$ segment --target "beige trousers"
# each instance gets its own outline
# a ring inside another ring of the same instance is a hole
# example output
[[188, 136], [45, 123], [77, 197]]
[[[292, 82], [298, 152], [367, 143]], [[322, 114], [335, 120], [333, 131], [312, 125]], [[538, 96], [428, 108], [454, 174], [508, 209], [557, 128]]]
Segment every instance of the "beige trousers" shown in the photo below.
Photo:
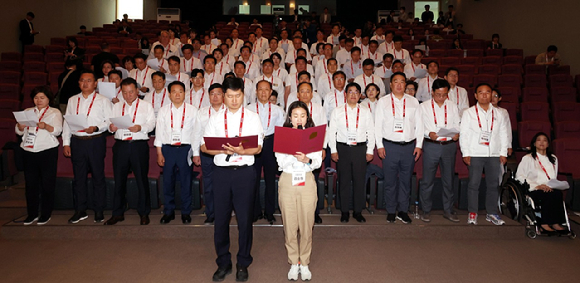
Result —
[[312, 247], [312, 234], [314, 223], [314, 217], [317, 200], [317, 186], [312, 172], [307, 172], [306, 177], [305, 186], [292, 186], [292, 174], [283, 172], [279, 180], [279, 204], [282, 216], [285, 238], [285, 245], [288, 255], [288, 263], [295, 264], [309, 265]]

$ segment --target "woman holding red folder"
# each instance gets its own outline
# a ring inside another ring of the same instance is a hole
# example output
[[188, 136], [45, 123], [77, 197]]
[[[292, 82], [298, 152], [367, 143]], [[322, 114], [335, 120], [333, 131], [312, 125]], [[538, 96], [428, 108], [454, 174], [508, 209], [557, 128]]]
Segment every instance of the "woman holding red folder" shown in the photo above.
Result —
[[[311, 171], [320, 167], [322, 162], [322, 151], [305, 154], [297, 151], [295, 155], [280, 153], [275, 153], [279, 168], [282, 172], [279, 181], [279, 203], [284, 226], [285, 244], [288, 255], [288, 262], [292, 265], [288, 274], [288, 280], [297, 280], [300, 273], [302, 280], [310, 280], [312, 275], [308, 267], [312, 248], [312, 232], [314, 224], [314, 213], [317, 202], [317, 190], [315, 178]], [[288, 116], [283, 127], [299, 129], [315, 127], [305, 102], [295, 101], [288, 108]], [[298, 233], [300, 233], [300, 244], [298, 240]]]

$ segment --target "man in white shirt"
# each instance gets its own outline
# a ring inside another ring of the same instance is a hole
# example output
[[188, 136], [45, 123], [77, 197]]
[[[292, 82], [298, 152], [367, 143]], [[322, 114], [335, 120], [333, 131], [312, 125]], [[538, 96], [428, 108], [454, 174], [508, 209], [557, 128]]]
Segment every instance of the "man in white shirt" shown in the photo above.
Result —
[[192, 82], [192, 87], [188, 94], [186, 95], [185, 102], [190, 104], [194, 106], [199, 109], [206, 107], [210, 105], [210, 100], [209, 93], [205, 87], [204, 88], [205, 82], [205, 78], [203, 70], [199, 69], [195, 69], [192, 71], [191, 84]]
[[364, 59], [371, 59], [375, 62], [375, 66], [380, 66], [383, 60], [383, 57], [385, 53], [381, 53], [378, 49], [378, 42], [373, 40], [369, 43], [368, 47], [365, 52], [363, 49], [364, 45], [361, 49], [361, 58]]
[[113, 167], [115, 183], [115, 192], [114, 196], [112, 217], [105, 222], [104, 225], [113, 225], [124, 220], [124, 213], [126, 208], [127, 178], [130, 172], [134, 173], [138, 192], [138, 203], [137, 210], [140, 217], [140, 225], [149, 225], [149, 214], [151, 210], [150, 190], [148, 177], [149, 165], [149, 156], [148, 133], [154, 129], [156, 121], [152, 105], [145, 101], [139, 100], [138, 95], [137, 82], [131, 78], [126, 78], [121, 84], [123, 101], [114, 105], [112, 111], [112, 117], [122, 117], [126, 115], [130, 116], [132, 120], [133, 126], [126, 128], [120, 128], [111, 122], [108, 129], [113, 134], [116, 141], [113, 147]]
[[333, 24], [332, 26], [331, 33], [327, 38], [327, 43], [331, 44], [334, 46], [338, 45], [340, 40], [339, 38], [340, 36], [340, 26], [337, 24]]
[[189, 44], [187, 44], [182, 47], [183, 58], [183, 62], [179, 65], [181, 66], [181, 71], [189, 75], [191, 75], [191, 71], [194, 69], [201, 69], [202, 67], [201, 61], [197, 58], [193, 56], [193, 46]]
[[345, 38], [345, 47], [344, 49], [337, 52], [336, 57], [337, 61], [342, 69], [347, 60], [351, 58], [351, 49], [353, 48], [354, 42], [351, 38], [347, 38], [346, 40]]
[[227, 144], [222, 146], [221, 150], [208, 149], [204, 140], [201, 144], [201, 151], [214, 156], [215, 167], [213, 177], [214, 200], [215, 210], [214, 237], [218, 268], [213, 276], [213, 281], [222, 281], [226, 275], [232, 272], [232, 262], [229, 250], [230, 242], [230, 221], [233, 208], [235, 208], [239, 234], [239, 250], [237, 255], [236, 276], [237, 281], [246, 281], [248, 277], [248, 266], [253, 262], [250, 254], [252, 245], [252, 224], [254, 207], [256, 174], [254, 167], [254, 155], [259, 154], [262, 149], [264, 131], [262, 125], [260, 117], [257, 113], [247, 110], [243, 107], [244, 102], [243, 83], [241, 79], [233, 78], [224, 79], [223, 87], [226, 89], [224, 101], [227, 108], [210, 118], [205, 129], [203, 137], [219, 137], [223, 138], [258, 136], [258, 146], [254, 148], [245, 148], [242, 144], [236, 145]]
[[385, 93], [389, 93], [390, 91], [390, 78], [394, 71], [392, 68], [393, 66], [393, 60], [394, 58], [392, 54], [387, 53], [383, 55], [383, 57], [382, 66], [377, 67], [375, 70], [374, 74], [378, 76], [383, 80], [383, 84], [385, 85]]
[[239, 32], [237, 29], [233, 29], [230, 34], [230, 36], [232, 40], [233, 43], [229, 50], [229, 54], [235, 57], [239, 56], [240, 54], [240, 48], [243, 46], [244, 42], [242, 39], [238, 38], [239, 36]]
[[374, 74], [374, 61], [371, 59], [367, 59], [363, 61], [363, 73], [358, 76], [353, 81], [360, 86], [363, 91], [365, 91], [368, 84], [373, 83], [379, 86], [380, 91], [379, 96], [381, 97], [386, 95], [385, 88], [383, 81], [378, 75]]
[[246, 76], [246, 67], [245, 63], [241, 61], [237, 61], [234, 65], [234, 71], [235, 77], [241, 79], [243, 83], [244, 87], [244, 105], [245, 105], [249, 104], [253, 96], [254, 97], [255, 97], [253, 89], [254, 85], [253, 81]]
[[346, 93], [347, 102], [345, 105], [337, 108], [332, 112], [329, 125], [328, 137], [332, 160], [337, 163], [337, 168], [339, 179], [340, 208], [341, 212], [341, 222], [345, 223], [349, 221], [349, 209], [351, 201], [351, 195], [354, 195], [353, 202], [353, 217], [359, 222], [366, 222], [366, 219], [362, 215], [362, 211], [366, 203], [365, 175], [367, 162], [372, 161], [375, 144], [373, 117], [369, 109], [365, 107], [361, 107], [358, 103], [361, 97], [361, 89], [359, 85], [355, 83], [349, 83], [346, 88]]
[[456, 68], [452, 67], [447, 70], [444, 78], [449, 82], [450, 86], [449, 95], [448, 93], [449, 100], [453, 102], [458, 108], [460, 119], [462, 116], [464, 111], [469, 108], [468, 94], [465, 88], [458, 86], [457, 83], [459, 79], [459, 72]]
[[[349, 83], [354, 81], [355, 78], [363, 73], [363, 66], [360, 54], [360, 48], [356, 47], [351, 48], [350, 57], [344, 64], [342, 69], [345, 73], [347, 77], [347, 80]], [[374, 64], [373, 62], [373, 66], [374, 68]]]
[[410, 56], [408, 51], [402, 48], [403, 40], [404, 39], [400, 36], [395, 36], [393, 40], [395, 49], [390, 51], [392, 52], [387, 52], [393, 54], [394, 58], [394, 60], [400, 60], [404, 63], [402, 64], [407, 64], [411, 63], [411, 61]]
[[173, 56], [168, 59], [169, 68], [167, 75], [171, 76], [171, 80], [168, 80], [168, 84], [174, 81], [178, 81], [182, 82], [185, 86], [186, 88], [186, 92], [188, 92], [190, 88], [190, 78], [187, 74], [180, 72], [180, 58], [176, 56]]
[[[159, 46], [163, 47], [163, 53], [162, 58], [166, 59], [172, 56], [180, 56], [178, 48], [170, 43], [170, 36], [168, 32], [166, 31], [161, 31], [160, 35], [159, 36], [159, 41], [156, 42], [151, 45], [151, 50], [155, 50], [153, 49], [157, 46]], [[152, 59], [155, 57], [152, 51], [149, 55], [148, 59]]]
[[338, 71], [333, 74], [332, 78], [334, 87], [325, 94], [324, 99], [324, 108], [327, 115], [327, 121], [331, 121], [330, 120], [331, 115], [335, 108], [338, 108], [346, 103], [346, 95], [345, 90], [346, 80], [346, 76], [343, 71]]
[[404, 93], [406, 78], [404, 73], [397, 72], [391, 76], [391, 87], [392, 93], [380, 99], [376, 108], [375, 119], [375, 134], [379, 157], [383, 160], [383, 167], [384, 177], [386, 181], [384, 186], [386, 207], [388, 215], [387, 222], [394, 223], [396, 218], [406, 224], [412, 223], [408, 215], [411, 184], [411, 179], [415, 163], [421, 155], [424, 135], [421, 108], [416, 98]]
[[384, 34], [384, 29], [380, 26], [378, 26], [375, 31], [375, 35], [371, 37], [371, 40], [376, 40], [379, 44], [379, 45], [385, 42], [385, 38], [386, 38]]
[[[253, 223], [258, 220], [264, 218], [272, 225], [276, 220], [274, 216], [275, 206], [275, 182], [277, 170], [277, 164], [273, 149], [274, 143], [274, 131], [276, 126], [283, 126], [285, 119], [285, 114], [282, 108], [269, 102], [269, 98], [272, 92], [272, 84], [266, 80], [261, 80], [256, 83], [256, 91], [257, 101], [250, 104], [245, 108], [251, 111], [255, 111], [260, 117], [261, 123], [264, 130], [264, 137], [262, 150], [255, 158], [254, 166], [256, 174], [256, 181], [254, 211]], [[264, 173], [265, 187], [264, 199], [265, 201], [265, 207], [262, 211], [260, 192], [260, 181], [262, 173], [262, 168]], [[270, 61], [265, 64], [273, 64]]]
[[511, 120], [508, 112], [507, 109], [500, 107], [499, 104], [500, 103], [502, 99], [501, 92], [497, 89], [492, 89], [492, 97], [491, 104], [504, 116], [504, 120], [506, 124], [506, 131], [508, 138], [508, 156], [511, 156], [513, 152], [512, 143], [513, 139], [512, 134]]
[[310, 53], [312, 56], [317, 55], [322, 55], [322, 54], [318, 52], [317, 47], [320, 43], [324, 44], [328, 43], [326, 41], [325, 35], [323, 30], [319, 29], [316, 32], [316, 37], [317, 41], [315, 42], [311, 42]]
[[224, 55], [223, 61], [227, 62], [227, 63], [232, 71], [233, 70], [235, 61], [236, 61], [236, 57], [230, 54], [230, 50], [229, 46], [225, 43], [222, 43], [220, 46], [220, 50], [221, 48], [222, 52]]
[[158, 71], [152, 74], [151, 77], [153, 84], [153, 88], [150, 92], [145, 95], [144, 100], [152, 104], [156, 118], [160, 109], [164, 106], [170, 103], [169, 94], [168, 90], [165, 88], [166, 82], [166, 77], [164, 73]]
[[270, 59], [271, 54], [278, 53], [282, 57], [281, 61], [284, 62], [285, 56], [286, 55], [284, 51], [281, 47], [278, 47], [278, 39], [276, 38], [271, 38], [269, 42], [269, 47], [265, 49], [261, 57], [262, 61], [268, 59]]
[[[305, 61], [305, 65], [306, 71], [308, 71], [314, 79], [315, 76], [314, 75], [315, 73], [312, 64], [311, 64], [307, 61]], [[302, 57], [307, 58], [307, 53], [306, 49], [302, 48], [296, 51], [297, 58], [298, 58]], [[297, 65], [295, 62], [290, 68], [288, 72], [290, 74], [297, 73]]]
[[259, 49], [260, 47], [262, 53], [267, 49], [268, 49], [269, 40], [267, 38], [263, 37], [263, 32], [262, 27], [258, 27], [255, 29], [256, 41], [256, 46], [257, 44]]
[[[307, 69], [307, 61], [305, 57], [300, 56], [296, 60], [296, 71], [295, 73], [291, 73], [286, 77], [285, 86], [285, 90], [284, 101], [287, 101], [287, 99], [290, 93], [297, 92], [297, 86], [299, 83], [299, 73], [303, 72], [308, 72]], [[284, 106], [287, 105], [285, 102]]]
[[214, 83], [221, 83], [223, 80], [223, 76], [221, 76], [216, 72], [215, 67], [217, 62], [214, 56], [212, 55], [207, 55], [203, 60], [205, 74], [204, 75], [205, 79], [204, 88], [207, 89]]
[[86, 211], [88, 207], [88, 199], [87, 176], [90, 171], [93, 184], [93, 193], [91, 197], [95, 214], [94, 221], [98, 223], [104, 221], [103, 211], [105, 207], [106, 193], [106, 188], [104, 170], [104, 160], [106, 153], [106, 136], [104, 132], [108, 129], [108, 120], [111, 116], [111, 109], [112, 105], [108, 98], [96, 93], [97, 81], [92, 71], [82, 71], [79, 81], [80, 93], [69, 98], [65, 115], [75, 115], [79, 118], [85, 118], [89, 127], [81, 130], [72, 130], [67, 120], [64, 121], [62, 134], [63, 144], [63, 152], [66, 157], [70, 157], [74, 168], [73, 192], [75, 197], [75, 213], [67, 222], [75, 224], [88, 218]]
[[386, 35], [385, 34], [385, 38], [384, 42], [380, 43], [379, 47], [378, 48], [379, 52], [384, 54], [388, 53], [392, 53], [395, 48], [393, 40], [394, 36], [394, 34], [392, 31], [388, 31]]
[[292, 64], [293, 65], [298, 57], [300, 57], [298, 54], [298, 50], [303, 49], [304, 49], [305, 55], [304, 57], [308, 60], [306, 61], [311, 63], [312, 59], [308, 51], [308, 47], [307, 45], [303, 43], [302, 38], [301, 36], [295, 36], [292, 41], [292, 45], [290, 46], [289, 47], [287, 54], [286, 52], [285, 62], [287, 67], [290, 68]]
[[193, 48], [192, 56], [203, 62], [206, 55], [207, 57], [208, 53], [204, 50], [201, 49], [201, 42], [199, 38], [196, 38], [192, 40], [192, 44]]
[[432, 206], [432, 194], [437, 168], [441, 168], [441, 179], [443, 187], [443, 191], [442, 196], [444, 213], [443, 217], [453, 222], [460, 222], [453, 209], [454, 200], [453, 179], [455, 172], [455, 162], [457, 147], [456, 142], [459, 138], [459, 133], [446, 136], [438, 136], [439, 129], [459, 129], [460, 119], [457, 108], [454, 103], [447, 99], [449, 86], [448, 82], [442, 79], [438, 79], [433, 83], [432, 90], [432, 94], [433, 98], [422, 103], [421, 105], [424, 129], [423, 162], [423, 177], [420, 182], [420, 186], [419, 195], [423, 213], [420, 219], [425, 222], [431, 222], [430, 214]]
[[[324, 52], [323, 57], [318, 60], [317, 65], [315, 68], [315, 77], [318, 78], [323, 78], [324, 74], [328, 74], [328, 60], [333, 57], [333, 50], [332, 52], [333, 47], [332, 45], [327, 43], [324, 47], [323, 52]], [[337, 70], [339, 70], [338, 66], [337, 64]]]
[[260, 60], [253, 60], [251, 59], [251, 55], [252, 55], [250, 47], [246, 46], [243, 46], [240, 50], [240, 54], [239, 61], [242, 61], [245, 65], [246, 72], [245, 72], [244, 76], [252, 80], [259, 75], [260, 71]]
[[263, 50], [264, 45], [260, 46], [260, 43], [262, 42], [257, 42], [256, 36], [254, 32], [250, 32], [248, 35], [248, 42], [251, 43], [251, 53], [259, 58], [261, 58], [261, 57]]
[[153, 50], [154, 58], [150, 59], [151, 60], [156, 60], [156, 63], [152, 65], [148, 63], [154, 70], [164, 72], [162, 73], [167, 73], [168, 67], [168, 63], [166, 59], [164, 57], [165, 52], [163, 46], [159, 45], [158, 45], [153, 48]]
[[324, 95], [328, 93], [334, 88], [333, 77], [336, 72], [337, 72], [338, 68], [338, 64], [336, 60], [337, 59], [331, 58], [325, 61], [327, 61], [327, 73], [322, 72], [322, 74], [318, 79], [318, 85], [317, 89], [320, 94]]
[[433, 82], [437, 79], [439, 79], [438, 74], [439, 69], [439, 65], [437, 61], [430, 61], [427, 65], [427, 69], [428, 73], [426, 77], [419, 80], [418, 83], [418, 87], [416, 97], [420, 102], [426, 101], [432, 98], [432, 88]]
[[134, 56], [135, 64], [136, 68], [130, 71], [130, 77], [136, 80], [138, 84], [139, 90], [139, 95], [142, 97], [153, 87], [151, 79], [151, 74], [155, 71], [147, 66], [147, 57], [143, 54], [139, 53]]
[[469, 169], [469, 177], [467, 197], [468, 197], [468, 208], [469, 214], [467, 223], [477, 225], [477, 219], [479, 190], [482, 174], [485, 170], [485, 181], [487, 186], [486, 193], [486, 207], [487, 215], [486, 220], [496, 225], [503, 225], [504, 221], [500, 219], [497, 202], [499, 190], [498, 185], [500, 167], [507, 162], [508, 137], [504, 117], [491, 103], [492, 95], [492, 87], [486, 83], [482, 83], [477, 86], [475, 90], [475, 97], [478, 102], [477, 104], [464, 111], [461, 121], [460, 138], [460, 145], [464, 161], [467, 165]]
[[[255, 78], [254, 83], [254, 89], [258, 89], [258, 83], [264, 80], [270, 82], [272, 89], [274, 90], [279, 94], [284, 93], [284, 87], [283, 83], [281, 79], [273, 75], [273, 67], [274, 63], [271, 59], [267, 59], [262, 62], [262, 71], [263, 75]], [[252, 92], [249, 103], [255, 103], [257, 95], [257, 92]]]
[[154, 144], [157, 149], [157, 162], [159, 166], [163, 167], [163, 188], [164, 202], [163, 215], [160, 221], [161, 224], [167, 224], [175, 219], [175, 182], [177, 170], [179, 170], [179, 178], [181, 185], [181, 217], [183, 225], [191, 223], [191, 219], [190, 215], [192, 208], [191, 186], [192, 180], [192, 164], [188, 158], [188, 154], [193, 145], [200, 143], [195, 139], [201, 138], [194, 135], [194, 129], [200, 126], [196, 124], [197, 113], [198, 109], [184, 102], [185, 96], [185, 87], [182, 82], [175, 81], [168, 85], [171, 103], [161, 108], [159, 112], [155, 129], [155, 139]]
[[212, 54], [214, 49], [218, 48], [218, 47], [214, 45], [211, 41], [209, 34], [207, 34], [203, 36], [204, 43], [200, 48], [200, 49], [205, 51], [208, 54]]
[[417, 73], [422, 71], [418, 71], [427, 69], [425, 65], [421, 63], [421, 62], [423, 58], [423, 51], [419, 49], [415, 49], [413, 52], [412, 57], [412, 61], [410, 64], [406, 64], [404, 68], [405, 72], [405, 74], [409, 79], [410, 80], [416, 81], [420, 79], [424, 78], [424, 76], [417, 78], [416, 72]]
[[[307, 71], [304, 71], [297, 73], [298, 82], [297, 84], [299, 85], [303, 83], [310, 83], [311, 85], [311, 78], [310, 73], [306, 72]], [[300, 96], [299, 91], [295, 92], [290, 93], [285, 104], [287, 110], [288, 107], [292, 102], [300, 100]], [[322, 99], [318, 93], [314, 91], [312, 93], [312, 101], [322, 105]]]

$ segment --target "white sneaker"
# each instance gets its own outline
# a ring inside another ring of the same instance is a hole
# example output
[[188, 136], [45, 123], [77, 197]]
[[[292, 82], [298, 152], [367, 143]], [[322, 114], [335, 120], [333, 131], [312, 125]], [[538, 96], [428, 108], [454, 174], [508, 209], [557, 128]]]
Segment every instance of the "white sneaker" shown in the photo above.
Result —
[[470, 224], [477, 225], [477, 214], [475, 213], [469, 213], [467, 224], [469, 225]]
[[504, 225], [505, 223], [506, 222], [502, 220], [498, 214], [487, 214], [486, 219], [487, 221], [492, 223], [496, 225]]
[[302, 281], [307, 281], [311, 280], [312, 276], [311, 272], [309, 270], [308, 266], [300, 265], [300, 273]]
[[291, 265], [291, 267], [288, 273], [288, 280], [292, 280], [294, 281], [298, 280], [298, 276], [300, 272], [300, 266], [297, 264], [293, 264], [295, 265]]

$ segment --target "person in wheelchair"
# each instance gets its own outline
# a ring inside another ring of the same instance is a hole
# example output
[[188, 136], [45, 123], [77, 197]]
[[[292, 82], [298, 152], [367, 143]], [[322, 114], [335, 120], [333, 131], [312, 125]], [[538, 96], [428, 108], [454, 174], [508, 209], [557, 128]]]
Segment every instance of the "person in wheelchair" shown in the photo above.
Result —
[[543, 232], [552, 233], [567, 233], [569, 230], [559, 225], [566, 222], [565, 217], [565, 211], [563, 205], [563, 198], [561, 190], [555, 190], [546, 185], [550, 179], [557, 178], [558, 170], [558, 162], [556, 157], [552, 152], [550, 145], [550, 139], [547, 134], [540, 132], [533, 137], [530, 147], [530, 153], [523, 157], [518, 167], [516, 174], [516, 179], [522, 183], [526, 182], [530, 185], [528, 194], [533, 199], [535, 203], [541, 205], [541, 219], [539, 219]]

